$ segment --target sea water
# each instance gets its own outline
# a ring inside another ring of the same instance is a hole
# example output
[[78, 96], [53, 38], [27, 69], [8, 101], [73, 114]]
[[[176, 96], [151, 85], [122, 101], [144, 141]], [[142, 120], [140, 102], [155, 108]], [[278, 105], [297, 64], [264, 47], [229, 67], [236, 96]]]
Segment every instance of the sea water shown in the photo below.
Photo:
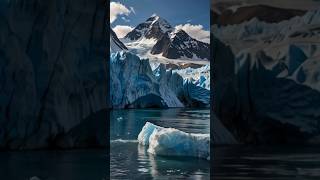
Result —
[[210, 109], [184, 109], [174, 108], [172, 109], [142, 109], [120, 110], [115, 110], [111, 111], [110, 134], [110, 171], [111, 179], [180, 179], [209, 179], [210, 173], [210, 162], [203, 159], [188, 157], [173, 157], [155, 156], [148, 153], [146, 147], [138, 144], [137, 139], [139, 133], [147, 121], [162, 127], [171, 127], [190, 133], [210, 133]]

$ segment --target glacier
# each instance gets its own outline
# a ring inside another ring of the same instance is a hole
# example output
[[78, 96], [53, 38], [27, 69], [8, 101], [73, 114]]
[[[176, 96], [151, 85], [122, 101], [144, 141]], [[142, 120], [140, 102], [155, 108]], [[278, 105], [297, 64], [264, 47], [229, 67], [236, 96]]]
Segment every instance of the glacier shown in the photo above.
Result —
[[138, 143], [148, 147], [148, 152], [155, 155], [168, 156], [186, 156], [202, 158], [210, 160], [210, 134], [203, 134], [187, 133], [174, 128], [166, 128], [159, 126], [153, 124], [149, 122], [147, 122], [140, 132], [138, 136]]
[[[148, 59], [140, 59], [140, 57], [128, 51], [119, 51], [110, 55], [110, 99], [112, 108], [151, 108], [182, 107], [205, 107], [209, 106], [210, 92], [206, 83], [208, 81], [208, 76], [200, 79], [200, 75], [198, 79], [198, 86], [196, 81], [187, 81], [185, 77], [182, 76], [177, 72], [170, 69], [166, 69], [165, 64], [159, 64], [158, 67], [153, 70]], [[206, 66], [206, 70], [210, 66]]]
[[199, 86], [208, 90], [210, 90], [210, 64], [206, 65], [205, 65], [199, 68], [193, 68], [189, 67], [182, 69], [173, 70], [173, 71], [181, 76], [185, 79], [188, 79], [198, 86]]
[[[316, 10], [310, 10], [306, 14], [276, 23], [268, 23], [254, 18], [239, 24], [221, 26], [213, 25], [212, 29], [216, 32], [214, 38], [214, 48], [220, 50], [215, 54], [215, 85], [214, 110], [220, 125], [225, 126], [238, 143], [271, 144], [269, 143], [290, 144], [319, 144], [320, 130], [319, 122], [320, 116], [319, 110], [320, 94], [319, 58], [320, 8]], [[223, 144], [232, 142], [232, 136], [224, 136], [227, 132], [217, 135]]]

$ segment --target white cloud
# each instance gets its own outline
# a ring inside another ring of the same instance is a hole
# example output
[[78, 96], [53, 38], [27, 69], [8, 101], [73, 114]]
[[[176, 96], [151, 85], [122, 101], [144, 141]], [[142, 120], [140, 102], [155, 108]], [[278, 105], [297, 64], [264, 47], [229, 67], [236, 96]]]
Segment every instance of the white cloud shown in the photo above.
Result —
[[118, 38], [122, 38], [128, 33], [133, 30], [133, 27], [129, 26], [122, 25], [118, 25], [114, 27], [113, 30], [116, 34]]
[[114, 22], [117, 18], [118, 15], [124, 15], [128, 16], [131, 12], [131, 10], [130, 10], [125, 6], [119, 2], [110, 2], [110, 23]]
[[183, 30], [187, 33], [192, 37], [198, 40], [206, 43], [210, 43], [210, 31], [208, 31], [204, 30], [202, 25], [193, 25], [189, 23], [182, 25], [177, 25], [175, 28], [178, 30], [182, 29]]

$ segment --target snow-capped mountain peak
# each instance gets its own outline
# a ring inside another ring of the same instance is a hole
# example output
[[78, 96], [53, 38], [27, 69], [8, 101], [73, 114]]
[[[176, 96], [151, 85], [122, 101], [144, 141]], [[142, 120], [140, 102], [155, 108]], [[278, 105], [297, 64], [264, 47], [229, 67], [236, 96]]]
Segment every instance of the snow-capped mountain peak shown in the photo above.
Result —
[[176, 38], [186, 41], [191, 40], [193, 39], [184, 31], [185, 30], [179, 29], [177, 30], [176, 30], [172, 33], [171, 34], [170, 38], [173, 40]]
[[132, 41], [138, 40], [144, 38], [149, 39], [153, 38], [157, 39], [161, 38], [161, 36], [167, 32], [170, 32], [174, 30], [174, 28], [164, 19], [156, 15], [153, 15], [150, 17], [144, 22], [136, 26], [136, 28], [135, 28], [124, 37]]
[[177, 59], [181, 57], [186, 57], [192, 59], [205, 59], [209, 60], [210, 59], [210, 55], [209, 44], [194, 39], [187, 34], [184, 30], [180, 29], [181, 30], [176, 30], [172, 32], [168, 32], [164, 35], [162, 37], [154, 46], [151, 51], [151, 54], [163, 54], [161, 55], [170, 59]]
[[161, 56], [167, 59], [177, 59], [200, 60], [210, 60], [210, 55], [209, 44], [199, 41], [193, 38], [187, 33], [183, 30], [172, 27], [166, 20], [157, 15], [153, 15], [144, 22], [138, 25], [130, 32], [125, 36], [123, 40], [129, 49], [133, 49], [137, 52], [142, 56], [146, 55], [157, 56]]
[[157, 25], [161, 28], [162, 32], [172, 31], [173, 29], [171, 25], [164, 19], [156, 15], [151, 17], [148, 19], [153, 19], [152, 24], [151, 22], [151, 26]]

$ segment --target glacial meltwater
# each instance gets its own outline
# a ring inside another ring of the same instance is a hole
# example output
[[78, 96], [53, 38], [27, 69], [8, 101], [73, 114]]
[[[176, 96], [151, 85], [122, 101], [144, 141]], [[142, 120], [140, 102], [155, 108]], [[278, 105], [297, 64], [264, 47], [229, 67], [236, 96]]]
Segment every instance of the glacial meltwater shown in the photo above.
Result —
[[137, 136], [147, 121], [162, 127], [171, 127], [190, 133], [197, 133], [210, 134], [210, 109], [184, 109], [174, 108], [172, 109], [142, 109], [120, 110], [115, 110], [111, 111], [110, 134], [110, 175], [111, 179], [209, 179], [210, 173], [210, 163], [208, 160], [190, 157], [156, 156], [148, 153], [146, 147], [138, 144]]

